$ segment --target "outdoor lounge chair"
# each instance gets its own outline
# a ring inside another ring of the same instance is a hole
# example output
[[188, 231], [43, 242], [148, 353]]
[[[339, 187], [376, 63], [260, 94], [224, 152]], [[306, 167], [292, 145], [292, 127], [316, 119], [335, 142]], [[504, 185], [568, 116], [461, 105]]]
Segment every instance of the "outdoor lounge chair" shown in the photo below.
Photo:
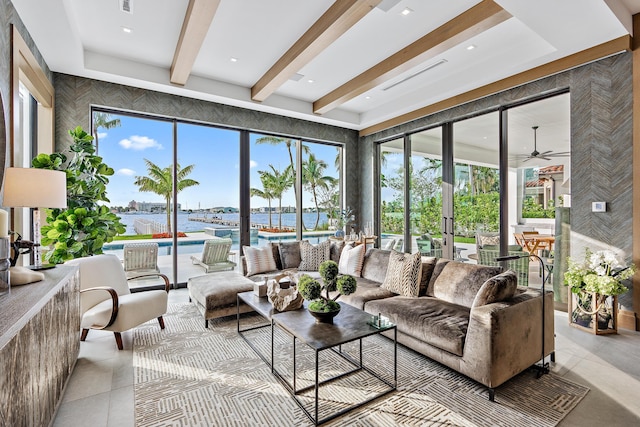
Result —
[[225, 238], [217, 238], [206, 240], [204, 243], [203, 251], [201, 256], [191, 256], [192, 263], [204, 267], [206, 273], [224, 270], [232, 270], [236, 265], [236, 263], [229, 260], [230, 250], [232, 243], [231, 239]]
[[143, 275], [147, 276], [154, 273], [161, 273], [157, 263], [158, 259], [158, 251], [159, 245], [156, 243], [127, 243], [123, 245], [124, 257], [124, 270], [128, 279]]
[[[529, 280], [529, 268], [530, 258], [526, 256], [525, 257], [514, 260], [508, 262], [508, 268], [514, 270], [518, 276], [518, 286], [528, 286]], [[499, 266], [502, 264], [495, 259], [500, 256], [500, 251], [498, 246], [492, 246], [486, 245], [485, 247], [478, 250], [479, 259], [478, 260], [478, 264], [490, 266]], [[521, 256], [529, 254], [527, 252], [520, 250], [509, 250], [507, 255], [516, 255]]]

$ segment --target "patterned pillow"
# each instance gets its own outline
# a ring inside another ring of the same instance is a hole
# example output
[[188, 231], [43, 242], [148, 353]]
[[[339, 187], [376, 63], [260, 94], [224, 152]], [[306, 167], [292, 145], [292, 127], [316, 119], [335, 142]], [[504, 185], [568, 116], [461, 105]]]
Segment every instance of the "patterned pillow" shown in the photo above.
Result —
[[301, 262], [298, 268], [301, 271], [319, 271], [319, 265], [323, 262], [330, 259], [330, 248], [331, 242], [327, 240], [315, 246], [305, 240], [300, 243]]
[[361, 277], [361, 273], [364, 260], [365, 250], [365, 245], [361, 244], [354, 247], [352, 244], [346, 244], [341, 253], [338, 266], [339, 270], [339, 274], [345, 274], [357, 277]]
[[260, 273], [277, 270], [276, 262], [273, 256], [273, 251], [271, 246], [257, 247], [243, 246], [243, 250], [246, 262], [247, 270], [247, 276], [251, 276]]
[[499, 235], [497, 236], [479, 236], [480, 244], [481, 247], [487, 246], [498, 245], [500, 244], [500, 237]]
[[412, 254], [406, 254], [392, 250], [389, 259], [388, 269], [383, 284], [380, 286], [394, 293], [399, 294], [404, 296], [415, 297], [419, 296], [422, 267], [421, 256], [419, 252]]

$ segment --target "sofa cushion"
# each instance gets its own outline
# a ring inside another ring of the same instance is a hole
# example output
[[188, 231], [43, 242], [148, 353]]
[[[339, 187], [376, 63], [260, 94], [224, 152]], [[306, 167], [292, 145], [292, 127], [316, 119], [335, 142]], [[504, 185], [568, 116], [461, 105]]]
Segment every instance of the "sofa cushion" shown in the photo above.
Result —
[[380, 314], [389, 317], [390, 321], [397, 325], [398, 331], [436, 347], [462, 357], [469, 321], [469, 309], [459, 305], [450, 303], [431, 297], [415, 298], [400, 296], [390, 298], [374, 300], [365, 303], [365, 311], [374, 315]]
[[276, 265], [276, 269], [278, 270], [282, 270], [283, 268], [280, 255], [279, 248], [279, 243], [269, 242], [267, 245], [271, 247]]
[[259, 273], [276, 270], [278, 270], [273, 256], [273, 252], [271, 246], [257, 247], [244, 246], [243, 250], [246, 261], [247, 271], [247, 276], [252, 276]]
[[279, 256], [281, 261], [281, 265], [280, 269], [285, 269], [298, 268], [301, 262], [301, 251], [300, 247], [301, 243], [300, 241], [294, 241], [292, 242], [282, 242], [278, 243], [278, 248]]
[[472, 308], [496, 302], [505, 301], [511, 299], [514, 295], [517, 288], [517, 273], [512, 270], [507, 271], [492, 277], [485, 281], [479, 290], [472, 304]]
[[375, 248], [371, 248], [366, 251], [362, 271], [362, 277], [366, 279], [381, 283], [384, 281], [388, 267], [389, 257], [391, 252], [388, 250], [384, 250]]
[[330, 248], [331, 242], [327, 240], [315, 245], [315, 246], [307, 241], [303, 241], [300, 243], [301, 261], [299, 266], [299, 270], [312, 271], [319, 271], [319, 265], [330, 258]]
[[437, 278], [440, 274], [446, 265], [453, 260], [441, 258], [436, 258], [436, 263], [434, 267], [433, 271], [429, 280], [426, 295], [429, 296], [434, 296], [433, 291], [434, 285]]
[[413, 297], [417, 297], [419, 293], [420, 282], [422, 269], [421, 254], [417, 252], [413, 254], [406, 254], [392, 250], [389, 259], [387, 272], [382, 286], [388, 290], [397, 294]]
[[355, 277], [360, 277], [365, 253], [365, 245], [361, 245], [353, 246], [353, 244], [345, 244], [338, 263], [339, 273], [342, 274], [351, 275]]
[[359, 309], [363, 310], [367, 302], [374, 300], [388, 298], [397, 295], [382, 287], [381, 288], [381, 283], [362, 278], [357, 278], [357, 287], [355, 292], [349, 295], [340, 296], [339, 300]]
[[330, 247], [330, 258], [333, 262], [339, 263], [340, 257], [343, 249], [345, 245], [345, 241], [344, 240], [334, 241], [332, 239]]
[[433, 296], [448, 302], [458, 304], [470, 308], [480, 288], [486, 280], [498, 274], [502, 271], [501, 267], [488, 266], [462, 263], [453, 261], [446, 264], [435, 280], [433, 288]]
[[438, 258], [434, 257], [426, 257], [422, 256], [422, 268], [420, 284], [419, 292], [419, 296], [423, 296], [427, 295], [428, 286], [436, 265]]

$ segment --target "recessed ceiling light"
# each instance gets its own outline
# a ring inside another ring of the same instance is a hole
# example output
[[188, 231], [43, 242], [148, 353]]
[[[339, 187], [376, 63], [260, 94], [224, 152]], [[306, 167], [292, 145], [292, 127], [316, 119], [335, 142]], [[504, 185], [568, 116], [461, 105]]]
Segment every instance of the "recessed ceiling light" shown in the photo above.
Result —
[[467, 46], [466, 50], [467, 49], [468, 50], [472, 50], [476, 48], [476, 46], [472, 44], [472, 45]]
[[310, 83], [314, 83], [314, 80], [312, 79], [308, 79], [307, 82]]
[[128, 27], [123, 27], [125, 26], [121, 27], [123, 32], [128, 34], [131, 33], [132, 33], [132, 29]]
[[365, 96], [365, 99], [369, 100], [370, 98], [371, 100], [371, 96]]
[[237, 62], [238, 60], [237, 58], [233, 57], [231, 57], [230, 60], [232, 62]]
[[401, 11], [401, 15], [406, 16], [413, 12], [413, 10], [407, 7], [406, 7]]

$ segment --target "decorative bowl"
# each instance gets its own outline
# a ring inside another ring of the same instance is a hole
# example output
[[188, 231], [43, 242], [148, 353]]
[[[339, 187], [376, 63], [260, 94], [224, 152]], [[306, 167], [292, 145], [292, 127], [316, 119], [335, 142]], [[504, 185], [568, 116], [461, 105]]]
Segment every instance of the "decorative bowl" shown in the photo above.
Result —
[[316, 319], [316, 323], [324, 323], [333, 324], [333, 318], [337, 315], [339, 314], [340, 310], [326, 312], [322, 311], [314, 311], [310, 309], [308, 309], [309, 313]]

